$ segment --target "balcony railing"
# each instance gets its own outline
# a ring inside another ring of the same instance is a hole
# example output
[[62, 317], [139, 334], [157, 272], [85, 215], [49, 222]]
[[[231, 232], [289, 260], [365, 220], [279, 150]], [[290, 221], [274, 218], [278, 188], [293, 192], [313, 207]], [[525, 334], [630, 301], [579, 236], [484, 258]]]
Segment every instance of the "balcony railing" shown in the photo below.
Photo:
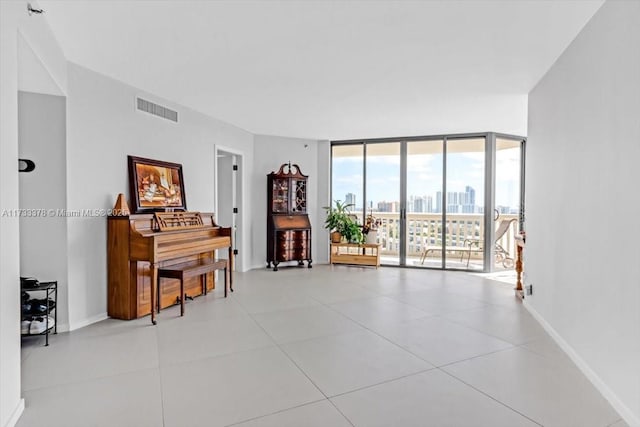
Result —
[[[484, 214], [447, 214], [443, 232], [442, 213], [407, 213], [406, 229], [407, 243], [407, 258], [419, 258], [423, 255], [425, 248], [441, 247], [443, 237], [447, 247], [465, 247], [465, 240], [470, 239], [484, 241]], [[400, 247], [399, 234], [400, 221], [398, 213], [385, 213], [377, 212], [373, 215], [383, 221], [378, 230], [377, 240], [381, 245], [381, 256], [398, 256]], [[515, 258], [515, 250], [514, 237], [517, 232], [517, 221], [514, 221], [511, 226], [498, 242], [509, 254], [511, 258]], [[483, 254], [480, 249], [479, 251], [468, 254], [472, 260], [482, 260]], [[501, 214], [500, 219], [518, 219], [516, 214], [511, 215]], [[440, 258], [441, 252], [435, 251], [431, 254]], [[452, 252], [451, 257], [455, 258], [457, 256]]]

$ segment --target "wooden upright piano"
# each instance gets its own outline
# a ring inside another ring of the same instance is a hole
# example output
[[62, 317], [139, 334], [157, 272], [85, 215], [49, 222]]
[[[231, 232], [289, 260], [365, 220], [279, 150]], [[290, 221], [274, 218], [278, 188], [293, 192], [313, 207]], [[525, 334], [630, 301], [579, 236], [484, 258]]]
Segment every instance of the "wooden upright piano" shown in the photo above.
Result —
[[[232, 279], [233, 263], [231, 228], [220, 227], [216, 224], [212, 213], [199, 213], [201, 220], [198, 225], [182, 226], [177, 222], [175, 227], [165, 224], [163, 228], [155, 215], [151, 213], [108, 217], [107, 257], [108, 261], [108, 315], [113, 318], [130, 320], [151, 314], [153, 322], [155, 315], [155, 305], [159, 302], [161, 308], [175, 304], [180, 296], [179, 284], [175, 280], [163, 279], [160, 288], [160, 295], [155, 296], [158, 277], [157, 268], [210, 257], [215, 258], [215, 250], [227, 248], [230, 274]], [[184, 282], [185, 294], [190, 297], [202, 294], [202, 283], [196, 276]], [[209, 273], [206, 282], [209, 290], [215, 288], [214, 273]]]

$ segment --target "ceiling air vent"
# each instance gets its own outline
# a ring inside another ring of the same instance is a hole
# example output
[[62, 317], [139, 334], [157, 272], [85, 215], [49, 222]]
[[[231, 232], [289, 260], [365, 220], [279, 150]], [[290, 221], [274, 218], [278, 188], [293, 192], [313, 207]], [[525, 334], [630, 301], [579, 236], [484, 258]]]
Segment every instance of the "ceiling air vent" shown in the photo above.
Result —
[[175, 111], [144, 99], [137, 97], [137, 109], [172, 121], [177, 122], [178, 120], [178, 113]]

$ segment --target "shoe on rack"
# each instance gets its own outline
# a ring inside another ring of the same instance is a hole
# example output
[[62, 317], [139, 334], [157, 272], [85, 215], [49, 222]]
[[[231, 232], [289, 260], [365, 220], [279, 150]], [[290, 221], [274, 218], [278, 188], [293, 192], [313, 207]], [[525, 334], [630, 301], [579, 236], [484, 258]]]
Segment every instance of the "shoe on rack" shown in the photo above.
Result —
[[48, 328], [50, 329], [54, 327], [55, 323], [54, 319], [50, 316], [38, 316], [40, 317], [34, 317], [31, 322], [29, 334], [41, 334], [47, 330], [47, 317], [48, 317]]
[[28, 315], [33, 313], [31, 313], [33, 306], [32, 308], [32, 303], [29, 301], [25, 302], [23, 302], [21, 306], [22, 314], [24, 315]]
[[21, 334], [29, 334], [30, 332], [30, 330], [31, 320], [23, 320], [21, 323]]
[[51, 299], [33, 299], [26, 302], [31, 304], [31, 309], [30, 314], [37, 315], [43, 315], [47, 313], [47, 304], [50, 312], [55, 308], [55, 302]]

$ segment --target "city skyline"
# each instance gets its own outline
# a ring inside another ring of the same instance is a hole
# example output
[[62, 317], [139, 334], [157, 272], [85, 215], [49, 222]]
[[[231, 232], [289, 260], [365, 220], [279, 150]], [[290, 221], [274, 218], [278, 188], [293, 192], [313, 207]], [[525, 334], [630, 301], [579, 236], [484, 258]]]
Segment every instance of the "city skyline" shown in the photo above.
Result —
[[[363, 207], [363, 186], [366, 186], [367, 198], [367, 208], [378, 212], [378, 203], [385, 203], [398, 207], [400, 198], [400, 155], [368, 155], [365, 163], [362, 156], [348, 156], [342, 157], [334, 155], [332, 165], [332, 190], [333, 198], [354, 204], [354, 211], [361, 211]], [[471, 213], [479, 213], [484, 211], [484, 152], [479, 152], [450, 153], [447, 157], [446, 182], [449, 208], [450, 212]], [[443, 184], [443, 154], [414, 154], [407, 157], [407, 212], [437, 212], [442, 210], [440, 204]], [[500, 213], [515, 213], [519, 211], [520, 187], [520, 154], [518, 149], [507, 149], [496, 152], [496, 174], [495, 205]], [[468, 188], [474, 189], [473, 202], [457, 202], [460, 197], [464, 198]], [[367, 179], [364, 183], [363, 166], [366, 162]]]
[[[447, 213], [484, 213], [484, 207], [475, 204], [475, 189], [469, 186], [465, 186], [465, 192], [447, 192], [446, 203], [447, 209]], [[409, 195], [407, 199], [407, 213], [442, 213], [442, 192], [438, 191], [435, 196], [427, 195]], [[382, 200], [375, 203], [371, 199], [367, 204], [366, 211], [381, 212], [398, 212], [400, 204], [399, 200]], [[336, 199], [344, 202], [348, 205], [353, 205], [351, 210], [355, 212], [362, 212], [362, 205], [358, 204], [357, 196], [353, 193], [346, 193], [343, 199]], [[517, 206], [513, 206], [495, 205], [498, 212], [502, 214], [517, 214], [519, 210]]]

